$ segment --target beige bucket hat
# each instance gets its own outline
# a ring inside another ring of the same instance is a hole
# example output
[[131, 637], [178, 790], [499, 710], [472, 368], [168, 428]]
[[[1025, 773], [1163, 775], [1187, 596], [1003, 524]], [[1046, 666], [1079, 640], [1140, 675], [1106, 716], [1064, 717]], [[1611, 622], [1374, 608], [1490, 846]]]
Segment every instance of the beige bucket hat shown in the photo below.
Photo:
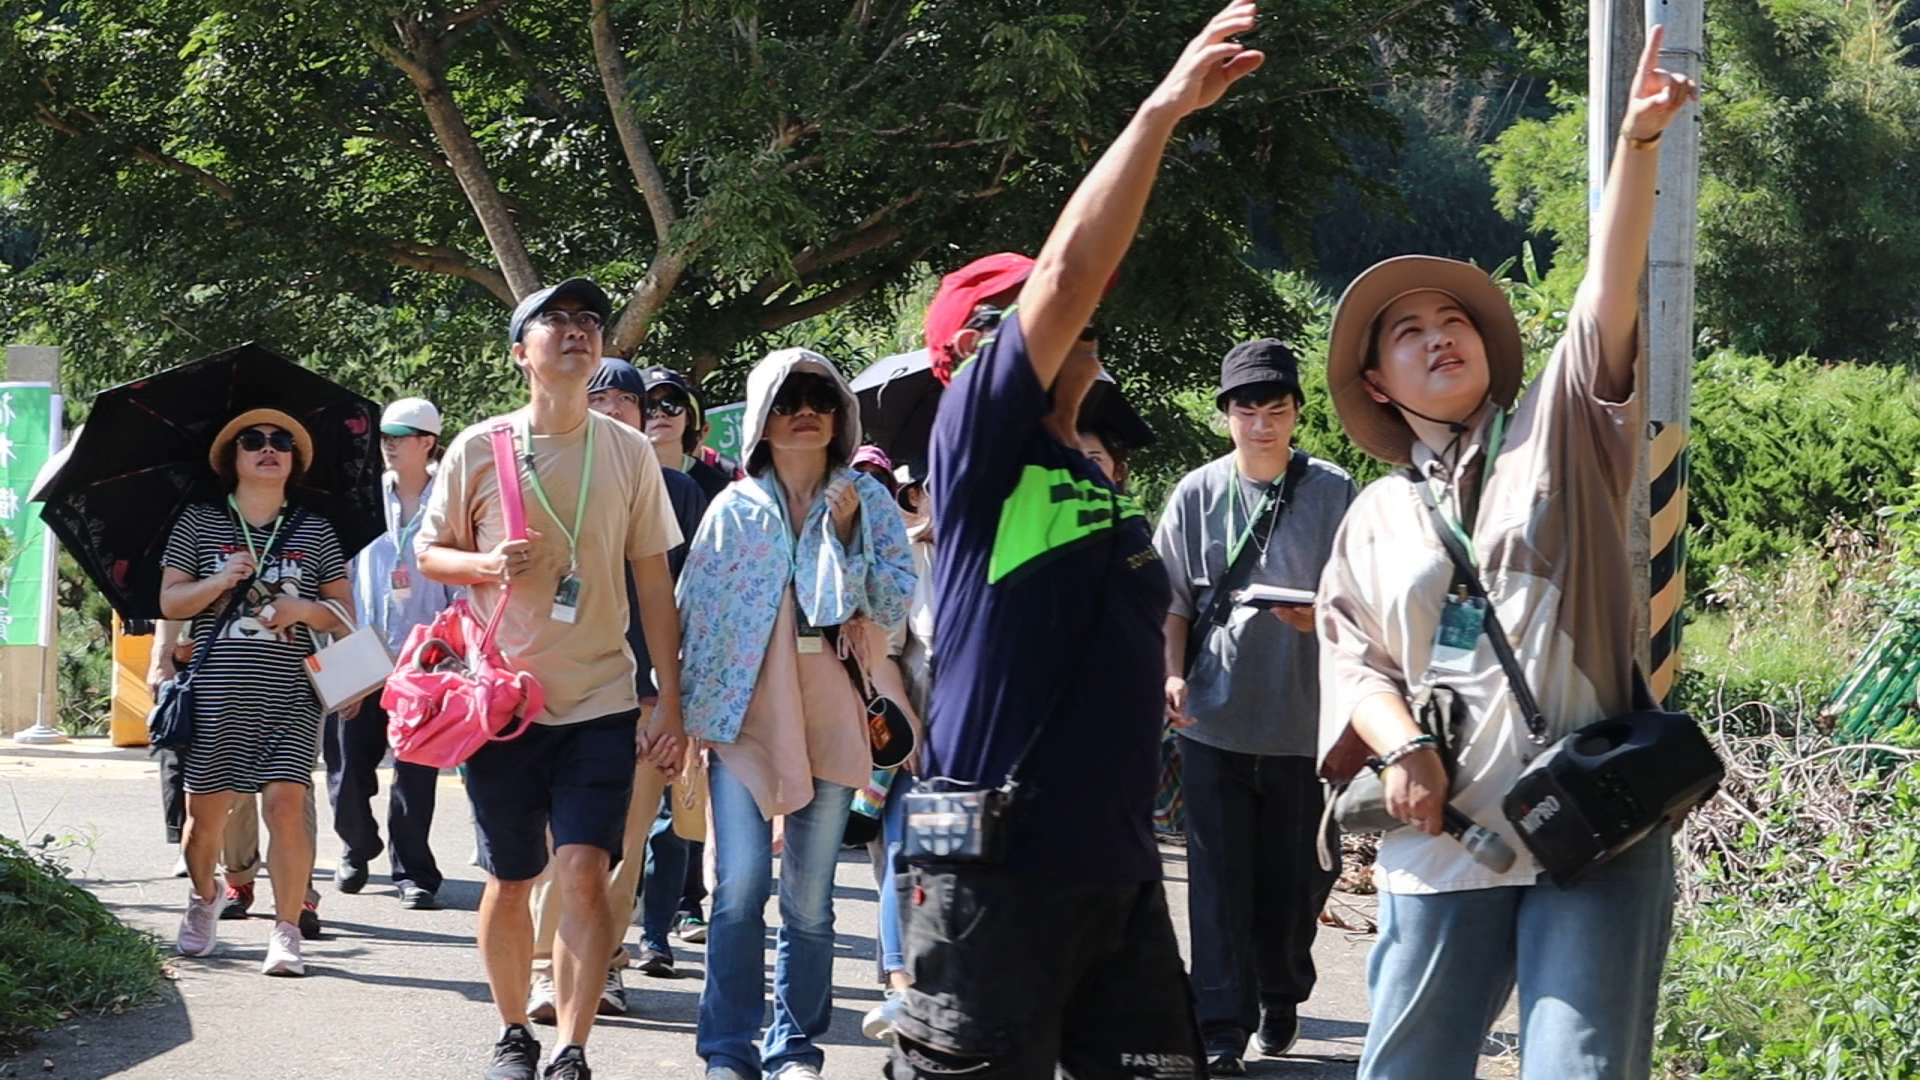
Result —
[[282, 428], [294, 437], [300, 468], [311, 469], [314, 465], [313, 443], [309, 431], [297, 420], [280, 410], [261, 408], [246, 411], [235, 417], [222, 428], [211, 444], [209, 451], [209, 463], [216, 473], [220, 470], [222, 448], [241, 432], [256, 425], [266, 424]]
[[1466, 310], [1482, 337], [1489, 364], [1489, 394], [1503, 409], [1511, 409], [1517, 397], [1524, 369], [1524, 350], [1511, 304], [1486, 272], [1465, 262], [1429, 256], [1399, 256], [1375, 264], [1349, 284], [1336, 309], [1328, 352], [1328, 389], [1348, 438], [1371, 456], [1395, 465], [1410, 464], [1414, 433], [1396, 408], [1370, 398], [1363, 375], [1376, 319], [1385, 308], [1409, 293], [1433, 290], [1451, 295]]

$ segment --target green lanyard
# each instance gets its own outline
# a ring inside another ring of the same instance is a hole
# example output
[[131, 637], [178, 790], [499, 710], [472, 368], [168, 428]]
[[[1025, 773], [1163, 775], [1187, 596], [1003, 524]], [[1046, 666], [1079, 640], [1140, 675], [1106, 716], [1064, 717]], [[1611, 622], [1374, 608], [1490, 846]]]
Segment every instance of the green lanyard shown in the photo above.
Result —
[[559, 519], [534, 469], [530, 423], [524, 415], [519, 422], [525, 464], [524, 477], [538, 501], [561, 530], [569, 545], [569, 575], [577, 570], [577, 553], [588, 500], [588, 491], [594, 463], [595, 439], [594, 416], [589, 412], [583, 465], [575, 516], [571, 530]]
[[[1503, 446], [1508, 418], [1506, 411], [1496, 411], [1485, 448], [1479, 488], [1475, 496], [1476, 510], [1484, 496], [1493, 466]], [[1442, 510], [1442, 516], [1460, 539], [1465, 550], [1478, 559], [1471, 541], [1471, 530], [1473, 523], [1460, 521], [1456, 516]], [[1442, 507], [1446, 506], [1446, 500], [1441, 498], [1442, 492], [1433, 491], [1433, 482], [1431, 478], [1425, 481], [1433, 494], [1435, 505]]]
[[[1238, 537], [1231, 542], [1229, 547], [1227, 564], [1230, 568], [1237, 562], [1245, 544], [1249, 541], [1258, 522], [1264, 515], [1275, 497], [1273, 485], [1269, 484]], [[1228, 528], [1231, 529], [1239, 502], [1241, 478], [1236, 465], [1232, 470], [1229, 497]]]
[[[252, 535], [253, 528], [240, 511], [235, 496], [229, 495], [228, 502], [240, 527], [240, 534], [251, 555], [255, 560], [258, 571], [264, 571], [265, 567], [261, 563], [261, 550], [255, 548]], [[285, 503], [283, 502], [280, 512], [276, 514], [273, 527], [264, 550], [271, 552], [279, 531], [285, 519], [284, 513]]]
[[[396, 535], [396, 558], [402, 563], [406, 562], [406, 553], [410, 537], [417, 531], [423, 521], [432, 482], [430, 477], [427, 488], [423, 489], [415, 514], [410, 522], [404, 524], [400, 522], [398, 513], [394, 514], [389, 523], [389, 531]], [[396, 487], [393, 496], [396, 510], [400, 509], [401, 501]]]

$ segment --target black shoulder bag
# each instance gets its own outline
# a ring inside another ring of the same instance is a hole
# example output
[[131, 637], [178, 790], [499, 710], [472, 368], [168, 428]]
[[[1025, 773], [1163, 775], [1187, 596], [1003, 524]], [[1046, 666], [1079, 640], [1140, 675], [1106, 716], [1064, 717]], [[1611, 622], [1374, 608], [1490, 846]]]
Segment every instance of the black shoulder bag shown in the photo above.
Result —
[[164, 749], [183, 753], [191, 746], [194, 734], [194, 698], [191, 684], [222, 632], [235, 615], [262, 568], [279, 552], [289, 536], [296, 530], [305, 512], [296, 508], [279, 535], [264, 555], [254, 574], [236, 585], [205, 642], [197, 643], [188, 670], [161, 684], [155, 695], [155, 702], [147, 718], [150, 753]]
[[[1232, 595], [1244, 587], [1252, 572], [1254, 544], [1241, 544], [1239, 555], [1226, 567], [1203, 608], [1205, 613], [1190, 628], [1186, 643], [1184, 669], [1190, 673], [1208, 636], [1226, 622], [1233, 604]], [[1265, 512], [1247, 525], [1249, 537], [1279, 516], [1290, 503], [1308, 467], [1309, 455], [1296, 448], [1292, 452], [1278, 498], [1268, 503]], [[1236, 475], [1230, 482], [1239, 483]]]
[[1690, 715], [1660, 710], [1636, 666], [1633, 711], [1584, 726], [1549, 745], [1546, 721], [1463, 542], [1445, 518], [1427, 485], [1415, 480], [1455, 568], [1455, 582], [1483, 604], [1485, 633], [1503, 668], [1532, 743], [1549, 749], [1529, 763], [1503, 799], [1503, 812], [1540, 865], [1561, 887], [1573, 884], [1634, 845], [1664, 821], [1676, 821], [1712, 794], [1724, 776], [1724, 764]]

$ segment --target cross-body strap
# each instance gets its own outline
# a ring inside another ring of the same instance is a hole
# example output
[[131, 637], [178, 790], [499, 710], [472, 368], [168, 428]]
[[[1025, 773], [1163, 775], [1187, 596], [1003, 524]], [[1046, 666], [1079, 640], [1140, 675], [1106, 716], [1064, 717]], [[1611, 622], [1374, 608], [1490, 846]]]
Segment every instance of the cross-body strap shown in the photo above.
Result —
[[1456, 582], [1483, 603], [1484, 630], [1506, 674], [1510, 690], [1526, 724], [1530, 740], [1544, 746], [1547, 742], [1545, 720], [1498, 616], [1493, 603], [1477, 574], [1472, 557], [1460, 535], [1446, 519], [1428, 486], [1410, 469], [1409, 475], [1428, 509], [1436, 532], [1454, 564]]
[[[515, 451], [515, 437], [511, 424], [503, 420], [494, 424], [489, 434], [502, 506], [505, 530], [508, 540], [526, 539], [527, 531], [524, 503]], [[512, 593], [512, 585], [510, 581], [503, 586], [501, 595], [485, 627], [480, 647], [483, 652], [490, 650]], [[531, 451], [531, 438], [529, 438], [529, 455]]]
[[[306, 512], [303, 508], [295, 508], [291, 516], [267, 549], [254, 573], [240, 583], [232, 590], [227, 603], [216, 620], [205, 643], [196, 643], [193, 656], [186, 673], [180, 681], [182, 685], [188, 685], [201, 667], [221, 633], [234, 616], [254, 582], [267, 563], [279, 553], [302, 522]], [[243, 520], [239, 527], [247, 528]]]
[[[1190, 670], [1207, 635], [1224, 621], [1232, 602], [1232, 594], [1242, 587], [1250, 574], [1259, 547], [1251, 543], [1241, 543], [1238, 548], [1238, 553], [1224, 570], [1218, 582], [1209, 593], [1204, 608], [1204, 614], [1191, 630], [1188, 639], [1186, 666]], [[1278, 516], [1290, 503], [1309, 465], [1309, 455], [1296, 448], [1292, 453], [1278, 499], [1266, 500], [1266, 510], [1256, 520], [1250, 521], [1247, 528], [1249, 537]], [[1229, 482], [1236, 485], [1239, 481], [1237, 473], [1229, 477]]]

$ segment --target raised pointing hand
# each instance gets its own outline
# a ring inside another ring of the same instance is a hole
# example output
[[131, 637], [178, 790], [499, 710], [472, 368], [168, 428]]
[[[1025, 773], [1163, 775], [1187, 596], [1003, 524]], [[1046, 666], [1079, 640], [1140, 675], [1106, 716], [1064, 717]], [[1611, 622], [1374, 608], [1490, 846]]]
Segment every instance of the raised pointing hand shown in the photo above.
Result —
[[1698, 85], [1692, 78], [1656, 66], [1664, 39], [1664, 26], [1654, 25], [1649, 31], [1621, 128], [1629, 138], [1642, 140], [1654, 138], [1663, 132], [1687, 103], [1698, 98]]
[[1149, 103], [1173, 110], [1180, 117], [1212, 105], [1220, 99], [1229, 85], [1258, 68], [1265, 61], [1264, 53], [1227, 39], [1252, 30], [1256, 24], [1257, 4], [1251, 0], [1233, 0], [1212, 19], [1204, 30], [1187, 45], [1173, 67], [1157, 89]]

